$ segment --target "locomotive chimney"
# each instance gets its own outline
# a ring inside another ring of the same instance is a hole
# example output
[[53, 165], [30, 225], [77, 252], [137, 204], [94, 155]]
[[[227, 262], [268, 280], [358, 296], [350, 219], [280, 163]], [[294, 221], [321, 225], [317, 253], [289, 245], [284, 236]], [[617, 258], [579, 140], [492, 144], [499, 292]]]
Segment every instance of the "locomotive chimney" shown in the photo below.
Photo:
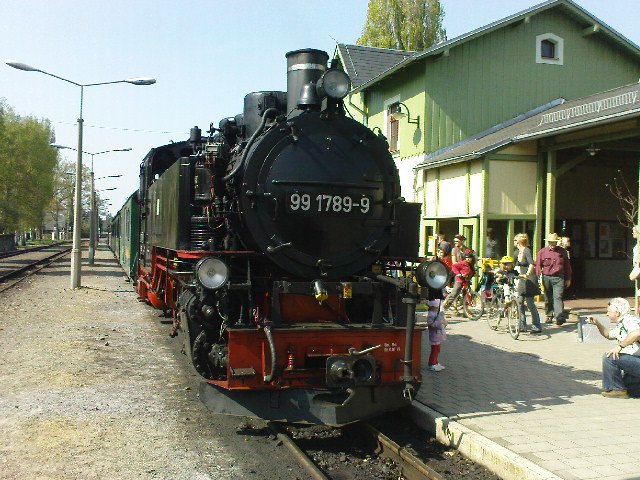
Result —
[[324, 51], [313, 49], [303, 49], [286, 53], [287, 63], [287, 112], [290, 112], [296, 108], [304, 85], [311, 83], [316, 84], [318, 80], [326, 70], [326, 65], [329, 58], [328, 54]]

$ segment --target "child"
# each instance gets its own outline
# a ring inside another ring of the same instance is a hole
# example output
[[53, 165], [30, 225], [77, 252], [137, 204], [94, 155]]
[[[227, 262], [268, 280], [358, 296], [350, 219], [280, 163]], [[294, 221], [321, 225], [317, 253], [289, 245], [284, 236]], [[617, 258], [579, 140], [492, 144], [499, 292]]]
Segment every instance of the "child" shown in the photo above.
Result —
[[452, 266], [451, 245], [447, 242], [444, 241], [439, 244], [437, 252], [437, 258], [441, 260], [450, 270]]
[[436, 372], [443, 370], [445, 367], [438, 362], [438, 357], [440, 350], [442, 341], [446, 338], [445, 327], [447, 323], [445, 318], [444, 311], [440, 310], [440, 299], [426, 301], [428, 307], [427, 320], [431, 350], [428, 362], [428, 370]]
[[514, 270], [514, 265], [515, 263], [513, 257], [509, 256], [503, 256], [500, 261], [501, 268], [495, 275], [496, 281], [500, 283], [506, 283], [508, 282], [512, 283], [515, 278], [518, 277], [518, 272]]

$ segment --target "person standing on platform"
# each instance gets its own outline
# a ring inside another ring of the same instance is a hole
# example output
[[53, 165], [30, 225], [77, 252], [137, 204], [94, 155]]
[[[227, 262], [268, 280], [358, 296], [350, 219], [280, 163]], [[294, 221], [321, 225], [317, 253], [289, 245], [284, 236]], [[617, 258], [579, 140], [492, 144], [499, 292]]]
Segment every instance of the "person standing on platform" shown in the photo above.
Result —
[[513, 257], [515, 261], [515, 265], [523, 279], [518, 286], [518, 292], [520, 295], [518, 299], [521, 327], [526, 325], [525, 303], [530, 312], [532, 320], [532, 325], [531, 334], [538, 334], [542, 331], [539, 313], [535, 305], [534, 297], [540, 294], [532, 253], [529, 243], [529, 238], [527, 233], [519, 233], [514, 238], [514, 250]]
[[442, 343], [446, 337], [445, 328], [447, 323], [444, 312], [440, 308], [441, 301], [438, 299], [433, 300], [429, 300], [426, 302], [428, 307], [427, 318], [427, 323], [431, 347], [430, 354], [428, 361], [428, 370], [436, 372], [443, 370], [445, 367], [439, 363], [438, 358]]
[[486, 233], [485, 245], [484, 258], [498, 259], [497, 245], [497, 241], [494, 237], [493, 228], [489, 227]]
[[636, 314], [640, 315], [640, 250], [638, 244], [638, 240], [640, 237], [640, 225], [635, 225], [632, 230], [632, 235], [636, 243], [633, 248], [632, 259], [632, 270], [629, 275], [629, 279], [634, 283], [634, 293], [636, 300], [638, 308]]
[[538, 276], [542, 275], [542, 284], [544, 289], [546, 300], [546, 323], [552, 323], [554, 316], [557, 325], [561, 325], [565, 323], [566, 319], [562, 297], [565, 289], [571, 285], [572, 272], [570, 262], [566, 250], [558, 245], [560, 238], [556, 233], [550, 233], [545, 240], [547, 241], [547, 246], [543, 248], [538, 252], [535, 265], [535, 271]]

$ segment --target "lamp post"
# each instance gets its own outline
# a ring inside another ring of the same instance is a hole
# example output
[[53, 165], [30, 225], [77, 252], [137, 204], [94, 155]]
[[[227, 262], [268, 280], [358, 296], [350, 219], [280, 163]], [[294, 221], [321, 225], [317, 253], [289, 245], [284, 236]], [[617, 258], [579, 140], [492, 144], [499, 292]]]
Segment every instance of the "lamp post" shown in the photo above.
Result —
[[[117, 189], [113, 187], [111, 188], [104, 188], [99, 190], [95, 190], [92, 194], [92, 209], [91, 224], [93, 225], [92, 232], [92, 240], [90, 240], [89, 263], [91, 265], [95, 264], [94, 263], [95, 250], [97, 249], [98, 239], [98, 235], [99, 215], [97, 201], [97, 192], [106, 191], [112, 191]], [[99, 177], [94, 180], [99, 180], [105, 178], [114, 178], [121, 177], [121, 175], [114, 175], [110, 176]], [[93, 242], [93, 252], [91, 246], [91, 242]]]
[[74, 200], [75, 198], [73, 240], [71, 262], [71, 288], [79, 288], [81, 284], [81, 233], [78, 227], [81, 223], [81, 218], [82, 154], [83, 124], [82, 112], [84, 87], [88, 87], [120, 83], [127, 83], [135, 85], [150, 85], [156, 83], [156, 80], [152, 78], [133, 78], [114, 81], [83, 84], [64, 78], [20, 62], [5, 60], [7, 65], [22, 71], [37, 72], [47, 75], [71, 84], [80, 87], [80, 112], [78, 120], [78, 140], [76, 170], [75, 189]]
[[[130, 147], [119, 149], [113, 149], [94, 153], [86, 151], [81, 152], [91, 156], [90, 185], [91, 189], [90, 194], [90, 224], [89, 251], [88, 257], [89, 265], [93, 265], [95, 258], [95, 250], [97, 246], [96, 222], [95, 219], [97, 214], [96, 210], [95, 195], [95, 180], [99, 180], [105, 178], [118, 178], [123, 175], [108, 175], [95, 179], [94, 174], [94, 156], [112, 152], [132, 151]], [[59, 149], [77, 150], [75, 148], [57, 144], [51, 144], [50, 146]]]

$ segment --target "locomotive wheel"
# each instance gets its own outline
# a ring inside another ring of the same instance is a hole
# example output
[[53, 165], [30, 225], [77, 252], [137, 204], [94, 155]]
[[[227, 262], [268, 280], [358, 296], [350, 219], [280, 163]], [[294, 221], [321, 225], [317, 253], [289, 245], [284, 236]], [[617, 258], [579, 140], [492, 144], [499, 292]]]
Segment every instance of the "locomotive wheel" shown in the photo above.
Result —
[[208, 361], [208, 355], [211, 350], [212, 345], [207, 338], [206, 332], [203, 330], [198, 334], [193, 343], [192, 348], [192, 362], [197, 372], [204, 377], [211, 380], [214, 377]]

